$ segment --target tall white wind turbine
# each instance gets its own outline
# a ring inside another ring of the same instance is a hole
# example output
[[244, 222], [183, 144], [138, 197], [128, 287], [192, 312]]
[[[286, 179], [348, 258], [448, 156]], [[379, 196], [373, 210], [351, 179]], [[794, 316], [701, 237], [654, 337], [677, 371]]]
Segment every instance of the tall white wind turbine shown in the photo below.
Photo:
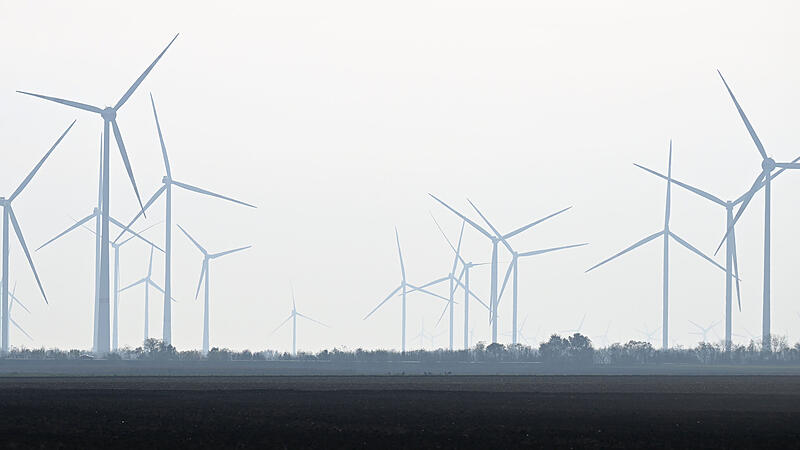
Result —
[[764, 223], [764, 261], [763, 284], [762, 323], [762, 344], [765, 351], [770, 351], [771, 333], [770, 328], [771, 314], [770, 310], [771, 300], [771, 183], [773, 176], [772, 172], [777, 168], [786, 169], [800, 169], [800, 162], [778, 163], [766, 153], [764, 147], [751, 124], [722, 74], [718, 72], [749, 134], [762, 158], [761, 171], [753, 184], [745, 196], [717, 250], [718, 252], [728, 236], [757, 191], [764, 185], [765, 205], [764, 212], [765, 216]]
[[8, 289], [9, 271], [9, 248], [10, 242], [9, 229], [12, 225], [15, 233], [29, 264], [44, 300], [47, 304], [48, 301], [28, 248], [23, 237], [21, 229], [13, 210], [12, 203], [23, 191], [50, 155], [74, 125], [74, 120], [31, 171], [12, 194], [8, 198], [0, 197], [0, 204], [3, 208], [3, 229], [2, 252], [2, 304], [2, 337], [0, 346], [2, 353], [7, 353], [9, 348], [9, 293]]
[[163, 184], [151, 197], [145, 204], [141, 212], [133, 218], [125, 229], [120, 234], [124, 234], [147, 209], [163, 194], [165, 195], [166, 222], [165, 241], [165, 266], [164, 289], [163, 338], [165, 342], [171, 343], [171, 302], [166, 300], [171, 297], [172, 280], [171, 275], [172, 247], [172, 187], [176, 186], [185, 190], [225, 200], [242, 205], [255, 208], [254, 205], [219, 194], [173, 179], [168, 156], [152, 94], [150, 96], [166, 174], [162, 179]]
[[637, 242], [629, 247], [589, 268], [586, 272], [591, 271], [638, 247], [643, 245], [659, 237], [663, 237], [663, 274], [662, 297], [662, 348], [667, 349], [669, 345], [668, 332], [669, 302], [668, 290], [669, 288], [669, 243], [671, 238], [692, 252], [696, 254], [723, 271], [726, 269], [722, 266], [670, 230], [669, 226], [671, 207], [671, 186], [672, 180], [671, 175], [672, 147], [672, 143], [670, 140], [666, 196], [665, 217], [663, 229]]
[[164, 49], [114, 105], [103, 108], [79, 102], [22, 91], [18, 92], [94, 113], [99, 114], [103, 120], [103, 152], [101, 160], [103, 165], [102, 177], [101, 236], [100, 242], [101, 248], [100, 255], [98, 317], [96, 324], [97, 345], [95, 351], [101, 355], [109, 352], [111, 342], [109, 304], [110, 299], [109, 270], [109, 243], [111, 242], [109, 232], [110, 196], [109, 164], [110, 160], [110, 134], [112, 129], [122, 159], [139, 204], [143, 207], [128, 156], [117, 121], [117, 114], [120, 109], [128, 100], [179, 35], [176, 35]]
[[[201, 251], [204, 256], [201, 269], [200, 278], [198, 284], [195, 299], [199, 294], [200, 286], [204, 284], [205, 288], [204, 303], [203, 347], [203, 354], [207, 354], [209, 350], [209, 299], [210, 293], [209, 289], [210, 275], [210, 261], [227, 255], [253, 247], [250, 245], [216, 253], [210, 253], [193, 238], [185, 229], [178, 225], [179, 228], [196, 247]], [[172, 297], [168, 297], [165, 301], [169, 302]]]
[[[428, 194], [434, 199], [474, 228], [491, 241], [492, 245], [491, 270], [490, 281], [490, 320], [492, 327], [492, 343], [496, 343], [498, 330], [497, 328], [498, 288], [498, 243], [502, 242], [507, 245], [506, 240], [538, 224], [569, 209], [567, 208], [535, 221], [504, 235], [502, 235], [493, 228], [494, 235], [432, 194]], [[509, 251], [513, 252], [508, 245]]]
[[276, 332], [285, 324], [290, 320], [292, 320], [292, 355], [296, 356], [297, 325], [297, 317], [301, 317], [310, 321], [326, 327], [330, 327], [329, 326], [308, 316], [305, 315], [298, 312], [296, 306], [294, 290], [292, 285], [291, 292], [292, 290], [292, 310], [288, 318], [283, 321], [280, 325], [273, 330], [272, 335]]
[[401, 295], [401, 351], [405, 353], [406, 343], [406, 305], [408, 292], [410, 287], [412, 291], [419, 291], [444, 300], [449, 302], [449, 299], [440, 295], [431, 292], [420, 286], [416, 286], [407, 282], [404, 263], [401, 249], [399, 241], [399, 234], [395, 227], [396, 240], [400, 264], [401, 274], [401, 280], [399, 286], [394, 289], [391, 293], [363, 318], [363, 321], [367, 319], [400, 291]]

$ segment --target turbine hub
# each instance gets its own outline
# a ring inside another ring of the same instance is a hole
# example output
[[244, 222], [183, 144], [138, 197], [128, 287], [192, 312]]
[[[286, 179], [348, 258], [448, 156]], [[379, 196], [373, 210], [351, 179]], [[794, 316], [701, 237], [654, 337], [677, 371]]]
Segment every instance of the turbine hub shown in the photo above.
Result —
[[102, 112], [101, 114], [104, 119], [108, 121], [113, 121], [116, 117], [116, 110], [112, 107], [106, 107]]
[[770, 171], [775, 169], [776, 165], [775, 160], [771, 158], [767, 158], [762, 161], [762, 169], [766, 171]]
[[163, 176], [162, 179], [162, 183], [166, 184], [170, 181], [169, 180], [167, 176]]

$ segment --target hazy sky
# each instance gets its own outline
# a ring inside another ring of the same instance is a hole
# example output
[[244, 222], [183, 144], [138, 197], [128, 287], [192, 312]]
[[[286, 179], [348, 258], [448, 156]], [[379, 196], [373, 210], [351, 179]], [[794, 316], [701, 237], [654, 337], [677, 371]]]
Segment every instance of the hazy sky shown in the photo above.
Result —
[[[395, 298], [366, 322], [361, 318], [400, 282], [394, 227], [399, 229], [409, 281], [419, 283], [448, 274], [452, 254], [428, 215], [430, 210], [454, 239], [461, 222], [427, 196], [429, 191], [468, 213], [467, 196], [502, 230], [510, 230], [572, 204], [573, 209], [514, 238], [519, 251], [587, 241], [589, 247], [530, 258], [520, 264], [520, 319], [528, 317], [525, 332], [529, 337], [576, 327], [585, 312], [584, 332], [596, 337], [609, 326], [611, 340], [642, 338], [634, 330], [661, 325], [661, 244], [656, 242], [586, 275], [584, 269], [663, 227], [665, 183], [631, 165], [634, 161], [665, 172], [669, 138], [674, 140], [673, 175], [729, 199], [741, 195], [760, 170], [760, 158], [714, 69], [722, 69], [770, 154], [784, 162], [800, 154], [795, 129], [799, 121], [798, 6], [793, 2], [671, 2], [658, 5], [638, 1], [508, 2], [254, 2], [250, 3], [152, 2], [1, 2], [0, 7], [0, 134], [2, 193], [8, 196], [71, 120], [79, 121], [14, 206], [29, 245], [34, 248], [91, 211], [96, 200], [100, 117], [15, 93], [25, 89], [102, 106], [113, 104], [177, 32], [182, 34], [118, 116], [137, 182], [145, 199], [160, 186], [164, 174], [148, 92], [155, 97], [175, 178], [259, 205], [254, 210], [176, 190], [173, 217], [212, 252], [252, 244], [251, 250], [214, 261], [211, 267], [211, 345], [238, 349], [291, 348], [291, 328], [269, 334], [291, 312], [290, 280], [295, 285], [298, 310], [333, 327], [298, 321], [298, 348], [308, 350], [334, 347], [400, 348], [400, 300]], [[89, 348], [92, 338], [94, 241], [90, 232], [79, 231], [34, 255], [51, 303], [45, 306], [17, 243], [12, 244], [11, 277], [32, 314], [16, 308], [12, 315], [36, 339], [32, 343], [12, 329], [12, 345]], [[800, 176], [787, 172], [773, 188], [773, 332], [799, 340], [797, 200]], [[704, 324], [724, 319], [724, 273], [673, 244], [671, 279], [671, 337], [685, 346], [697, 341], [688, 319]], [[173, 343], [180, 349], [201, 347], [203, 302], [193, 300], [202, 256], [175, 228], [173, 270]], [[759, 194], [737, 228], [744, 311], [734, 313], [734, 333], [760, 332], [763, 196]], [[707, 253], [712, 253], [724, 233], [724, 209], [675, 188], [671, 229]], [[138, 206], [114, 144], [111, 159], [112, 215], [127, 222]], [[142, 339], [143, 290], [121, 293], [120, 345], [139, 345]], [[410, 295], [408, 306], [409, 348], [422, 323], [431, 331], [444, 305], [440, 299]], [[149, 250], [136, 242], [122, 249], [122, 285], [144, 276]], [[490, 244], [469, 228], [464, 239], [464, 255], [476, 262], [489, 260]], [[488, 317], [476, 305], [471, 312], [477, 341], [489, 339]], [[162, 304], [153, 292], [149, 325], [154, 338], [161, 335]], [[473, 287], [484, 299], [489, 297], [488, 268], [473, 270]], [[511, 296], [501, 300], [500, 333], [511, 331]], [[164, 204], [160, 200], [142, 225], [163, 220]], [[446, 319], [435, 329], [437, 346], [446, 346]], [[456, 344], [461, 343], [462, 309], [457, 305]], [[163, 223], [147, 233], [163, 244]], [[155, 262], [156, 280], [163, 283], [163, 257]]]

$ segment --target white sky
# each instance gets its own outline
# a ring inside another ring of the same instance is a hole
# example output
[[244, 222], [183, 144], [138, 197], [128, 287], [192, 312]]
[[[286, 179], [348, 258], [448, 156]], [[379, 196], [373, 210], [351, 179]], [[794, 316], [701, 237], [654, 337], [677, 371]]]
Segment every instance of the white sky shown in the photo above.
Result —
[[[361, 320], [400, 280], [393, 228], [398, 227], [411, 283], [445, 276], [452, 258], [428, 214], [431, 210], [453, 238], [461, 223], [426, 195], [432, 192], [466, 212], [468, 195], [501, 230], [509, 230], [572, 204], [574, 209], [513, 239], [519, 250], [590, 241], [590, 247], [527, 259], [520, 266], [520, 318], [528, 317], [525, 333], [530, 337], [575, 327], [586, 312], [584, 332], [597, 337], [611, 322], [610, 339], [641, 338], [634, 330], [661, 324], [661, 245], [655, 242], [588, 275], [584, 269], [663, 227], [664, 183], [632, 166], [635, 161], [665, 172], [669, 138], [674, 139], [674, 176], [727, 198], [741, 195], [760, 170], [760, 158], [714, 69], [722, 69], [771, 155], [786, 162], [800, 153], [794, 129], [800, 120], [800, 67], [796, 57], [798, 6], [793, 2], [669, 2], [658, 5], [640, 1], [502, 2], [449, 1], [373, 2], [168, 2], [16, 2], [0, 1], [0, 106], [1, 190], [8, 196], [71, 120], [79, 121], [14, 206], [29, 245], [34, 248], [89, 212], [96, 201], [98, 138], [102, 122], [97, 116], [14, 93], [18, 88], [102, 106], [114, 103], [177, 31], [182, 34], [118, 116], [143, 198], [160, 186], [163, 169], [147, 92], [155, 96], [175, 178], [257, 204], [257, 211], [176, 190], [173, 216], [213, 252], [252, 243], [253, 249], [212, 262], [211, 345], [238, 349], [291, 348], [291, 328], [269, 334], [291, 312], [290, 281], [295, 285], [299, 311], [333, 326], [329, 329], [299, 321], [298, 348], [308, 350], [334, 347], [400, 348], [400, 301], [396, 298], [367, 321]], [[34, 255], [51, 302], [45, 306], [17, 243], [12, 244], [11, 277], [32, 314], [15, 309], [13, 317], [35, 337], [33, 344], [12, 329], [12, 344], [90, 348], [93, 301], [93, 239], [89, 232], [79, 231]], [[796, 288], [799, 215], [795, 206], [800, 177], [783, 174], [773, 189], [773, 332], [800, 339]], [[673, 244], [671, 280], [671, 335], [681, 345], [696, 342], [689, 319], [705, 324], [723, 319], [724, 276], [710, 265]], [[744, 309], [734, 314], [735, 333], [760, 332], [763, 197], [759, 195], [737, 229]], [[193, 301], [202, 256], [175, 229], [173, 339], [179, 349], [201, 347], [202, 301]], [[712, 253], [724, 231], [724, 210], [675, 188], [671, 229], [705, 251]], [[112, 214], [126, 221], [138, 207], [115, 145], [112, 149]], [[143, 291], [121, 294], [121, 345], [141, 344]], [[409, 348], [423, 321], [430, 331], [441, 312], [441, 301], [412, 295], [408, 308]], [[122, 285], [143, 277], [149, 249], [134, 243], [122, 251]], [[466, 230], [463, 252], [475, 262], [488, 260], [490, 247], [475, 231]], [[152, 336], [160, 338], [162, 305], [153, 294], [150, 319]], [[488, 338], [487, 316], [474, 307], [472, 317], [477, 340]], [[479, 295], [488, 297], [488, 269], [475, 269], [472, 283]], [[511, 332], [510, 295], [501, 302], [500, 332]], [[163, 220], [163, 202], [158, 202], [147, 223]], [[458, 304], [455, 342], [461, 343], [462, 311]], [[163, 224], [147, 234], [163, 243]], [[162, 259], [156, 260], [157, 281], [163, 282]], [[434, 341], [445, 347], [446, 332]]]

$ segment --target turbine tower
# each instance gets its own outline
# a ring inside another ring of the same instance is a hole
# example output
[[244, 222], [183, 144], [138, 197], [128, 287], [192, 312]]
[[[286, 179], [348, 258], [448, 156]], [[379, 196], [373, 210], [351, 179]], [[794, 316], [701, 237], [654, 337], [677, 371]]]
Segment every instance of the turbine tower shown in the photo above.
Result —
[[116, 118], [118, 112], [131, 96], [178, 36], [177, 33], [166, 47], [136, 80], [133, 84], [114, 105], [103, 108], [73, 101], [21, 91], [18, 92], [94, 113], [99, 114], [103, 120], [103, 152], [101, 160], [103, 166], [102, 175], [102, 190], [100, 256], [98, 309], [97, 320], [95, 321], [97, 341], [95, 351], [102, 355], [110, 352], [110, 343], [109, 302], [110, 298], [109, 273], [109, 242], [110, 187], [109, 172], [110, 148], [109, 135], [112, 128], [118, 148], [129, 178], [140, 206], [143, 207], [128, 156]]
[[666, 350], [669, 344], [668, 333], [668, 322], [669, 302], [668, 298], [669, 278], [669, 243], [671, 238], [692, 252], [696, 254], [723, 271], [726, 271], [723, 267], [714, 261], [709, 257], [670, 230], [669, 226], [671, 206], [671, 185], [672, 181], [671, 174], [672, 148], [672, 143], [670, 140], [666, 196], [665, 216], [664, 227], [663, 229], [639, 241], [607, 259], [602, 261], [586, 270], [586, 273], [605, 264], [628, 252], [653, 240], [659, 237], [663, 237], [663, 274], [662, 297], [662, 348]]
[[[406, 310], [407, 294], [414, 291], [419, 291], [444, 300], [449, 302], [449, 299], [440, 295], [431, 292], [420, 286], [416, 286], [407, 282], [404, 263], [401, 249], [399, 241], [399, 233], [395, 227], [396, 240], [400, 264], [401, 274], [401, 283], [391, 293], [361, 320], [366, 320], [396, 294], [400, 291], [402, 300], [401, 307], [401, 350], [404, 354], [406, 346]], [[412, 291], [408, 291], [410, 287]]]
[[9, 249], [10, 241], [9, 234], [10, 222], [14, 229], [15, 233], [29, 264], [45, 302], [48, 303], [48, 301], [24, 238], [19, 224], [13, 210], [12, 203], [23, 191], [50, 155], [74, 125], [75, 121], [73, 121], [12, 194], [8, 198], [0, 197], [0, 203], [3, 208], [3, 226], [2, 259], [2, 299], [1, 303], [2, 307], [2, 342], [0, 346], [3, 354], [7, 353], [9, 348], [9, 298], [8, 294], [9, 264]]
[[761, 171], [752, 186], [746, 194], [723, 239], [717, 249], [717, 253], [728, 236], [732, 233], [733, 227], [739, 219], [757, 191], [764, 185], [765, 189], [764, 252], [763, 292], [762, 315], [762, 346], [765, 351], [770, 351], [770, 325], [771, 315], [770, 311], [771, 293], [771, 194], [772, 171], [777, 168], [786, 169], [800, 169], [800, 163], [795, 162], [783, 163], [776, 163], [774, 159], [768, 156], [759, 138], [722, 74], [718, 72], [741, 118], [762, 158]]
[[291, 289], [292, 293], [292, 310], [288, 318], [283, 321], [279, 326], [275, 328], [271, 334], [273, 334], [276, 332], [285, 324], [290, 320], [292, 320], [292, 355], [296, 357], [296, 349], [297, 327], [297, 317], [301, 317], [310, 321], [329, 328], [329, 326], [325, 324], [307, 316], [298, 312], [297, 311], [294, 292], [293, 285]]
[[[152, 287], [163, 294], [164, 291], [156, 282], [152, 280], [152, 272], [153, 254], [155, 249], [155, 245], [151, 245], [147, 275], [141, 279], [134, 282], [119, 290], [120, 293], [143, 283], [145, 296], [144, 299], [144, 340], [149, 339], [149, 288]], [[115, 317], [114, 325], [115, 337], [117, 333], [117, 320], [118, 316], [116, 308], [114, 317]], [[170, 299], [174, 302], [174, 297]]]
[[[195, 300], [197, 299], [201, 285], [204, 284], [205, 288], [204, 303], [203, 349], [203, 355], [208, 354], [209, 348], [209, 288], [210, 274], [209, 265], [210, 261], [226, 255], [241, 251], [250, 248], [250, 245], [221, 252], [215, 253], [210, 253], [202, 246], [182, 227], [178, 225], [179, 228], [196, 247], [202, 252], [204, 256], [201, 269], [200, 277], [197, 288]], [[169, 302], [170, 296], [165, 301]]]
[[493, 228], [495, 235], [486, 230], [432, 194], [428, 194], [434, 199], [474, 228], [491, 241], [492, 245], [491, 270], [490, 287], [490, 320], [492, 327], [492, 344], [497, 342], [497, 315], [498, 301], [497, 277], [498, 271], [498, 243], [502, 241], [506, 245], [506, 240], [538, 224], [569, 209], [569, 207], [519, 228], [503, 236]]
[[255, 208], [256, 206], [179, 181], [172, 178], [171, 168], [152, 94], [150, 96], [166, 174], [162, 179], [163, 184], [146, 203], [140, 211], [121, 232], [120, 236], [127, 232], [140, 216], [163, 194], [165, 195], [166, 222], [165, 241], [165, 268], [164, 287], [163, 340], [167, 343], [171, 343], [171, 302], [167, 300], [171, 295], [172, 280], [171, 276], [172, 246], [172, 187], [175, 186], [196, 193], [218, 198], [249, 207]]

